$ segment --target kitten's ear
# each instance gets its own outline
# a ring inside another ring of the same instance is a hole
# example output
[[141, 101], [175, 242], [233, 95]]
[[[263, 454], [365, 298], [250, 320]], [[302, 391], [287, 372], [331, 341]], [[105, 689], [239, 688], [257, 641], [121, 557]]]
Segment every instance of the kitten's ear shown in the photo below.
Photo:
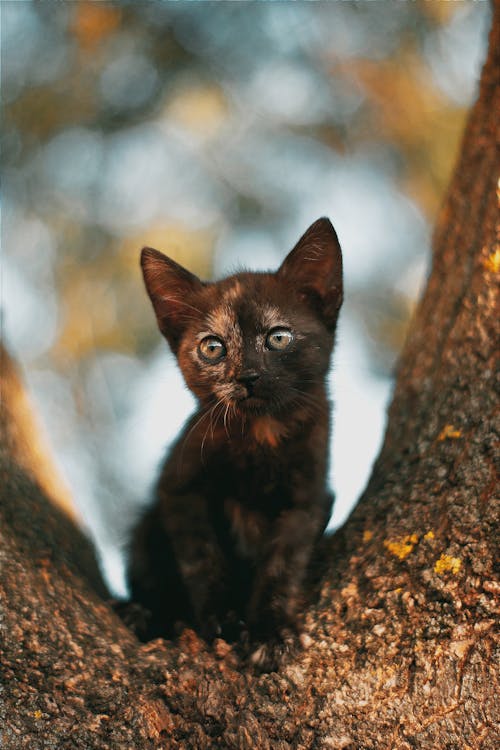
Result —
[[152, 302], [160, 330], [167, 339], [175, 354], [181, 336], [186, 324], [193, 316], [193, 305], [189, 302], [195, 292], [202, 289], [203, 283], [193, 274], [183, 267], [160, 252], [151, 248], [145, 247], [141, 253], [141, 263], [146, 289]]
[[320, 218], [311, 225], [285, 259], [278, 271], [278, 276], [287, 280], [288, 284], [292, 286], [300, 296], [314, 306], [322, 316], [325, 323], [332, 329], [335, 325], [343, 297], [342, 268], [342, 255], [340, 245], [335, 230], [328, 218]]

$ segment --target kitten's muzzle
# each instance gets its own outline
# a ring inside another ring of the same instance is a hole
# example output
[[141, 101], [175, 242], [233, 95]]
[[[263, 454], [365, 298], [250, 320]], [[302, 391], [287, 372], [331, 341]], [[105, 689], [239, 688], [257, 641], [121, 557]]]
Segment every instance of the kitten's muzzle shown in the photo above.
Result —
[[260, 373], [255, 370], [248, 369], [244, 371], [236, 378], [237, 382], [245, 387], [246, 391], [246, 396], [251, 398], [254, 394], [254, 388], [255, 384], [260, 377]]
[[260, 373], [255, 370], [250, 370], [250, 369], [242, 372], [236, 379], [237, 383], [241, 386], [243, 386], [244, 391], [244, 395], [242, 394], [239, 400], [243, 400], [252, 399], [255, 394], [255, 386], [260, 377]]
[[260, 378], [260, 374], [255, 370], [245, 370], [236, 378], [237, 382], [241, 383], [246, 386], [251, 386]]

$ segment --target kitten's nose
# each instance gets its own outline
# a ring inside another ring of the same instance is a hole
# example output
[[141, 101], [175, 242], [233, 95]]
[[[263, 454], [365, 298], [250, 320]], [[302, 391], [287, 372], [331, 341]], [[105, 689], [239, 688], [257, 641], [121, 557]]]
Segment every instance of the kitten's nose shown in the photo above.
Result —
[[260, 375], [257, 371], [253, 370], [246, 370], [241, 373], [237, 379], [238, 382], [242, 383], [247, 386], [253, 385], [257, 379], [259, 379]]

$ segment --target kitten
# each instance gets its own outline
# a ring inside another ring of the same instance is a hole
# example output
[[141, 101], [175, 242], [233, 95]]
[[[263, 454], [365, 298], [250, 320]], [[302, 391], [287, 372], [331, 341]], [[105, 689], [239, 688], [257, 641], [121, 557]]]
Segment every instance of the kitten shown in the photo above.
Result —
[[156, 250], [145, 248], [140, 256], [144, 278], [160, 329], [176, 356], [186, 382], [198, 400], [198, 408], [167, 455], [156, 489], [156, 499], [134, 531], [129, 572], [132, 598], [152, 613], [146, 636], [173, 635], [176, 620], [191, 624], [206, 637], [231, 636], [231, 624], [243, 619], [257, 648], [253, 660], [265, 662], [284, 634], [294, 628], [302, 585], [313, 550], [328, 521], [333, 500], [327, 489], [329, 408], [325, 383], [342, 299], [342, 256], [336, 234], [329, 220], [322, 217], [309, 228], [275, 273], [241, 272], [214, 283], [204, 282]]

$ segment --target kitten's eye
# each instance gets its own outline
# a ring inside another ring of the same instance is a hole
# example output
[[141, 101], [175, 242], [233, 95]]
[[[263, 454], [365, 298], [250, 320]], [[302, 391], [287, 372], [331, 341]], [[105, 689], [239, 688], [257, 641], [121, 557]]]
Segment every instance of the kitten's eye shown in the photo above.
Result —
[[268, 349], [275, 350], [284, 350], [293, 342], [293, 335], [290, 330], [283, 328], [277, 328], [269, 332], [266, 339], [266, 345]]
[[223, 358], [226, 354], [226, 348], [223, 342], [218, 337], [208, 336], [201, 341], [198, 348], [201, 355], [204, 359], [210, 362], [216, 362]]

